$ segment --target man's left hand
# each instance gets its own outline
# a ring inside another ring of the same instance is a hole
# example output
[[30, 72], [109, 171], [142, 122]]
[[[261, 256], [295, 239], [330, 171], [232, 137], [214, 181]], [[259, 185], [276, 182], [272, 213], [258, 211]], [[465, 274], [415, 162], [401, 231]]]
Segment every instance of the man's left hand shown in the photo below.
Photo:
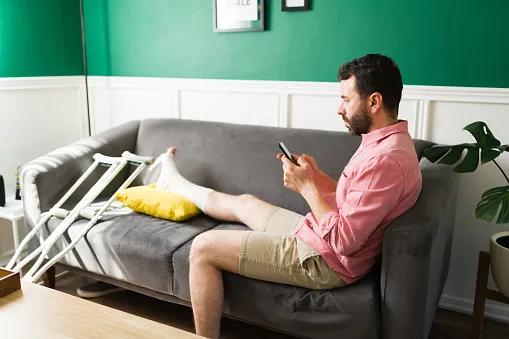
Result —
[[298, 166], [293, 164], [290, 160], [283, 156], [281, 159], [283, 163], [284, 179], [284, 186], [298, 193], [302, 193], [314, 185], [313, 172], [311, 164], [302, 157], [298, 157]]

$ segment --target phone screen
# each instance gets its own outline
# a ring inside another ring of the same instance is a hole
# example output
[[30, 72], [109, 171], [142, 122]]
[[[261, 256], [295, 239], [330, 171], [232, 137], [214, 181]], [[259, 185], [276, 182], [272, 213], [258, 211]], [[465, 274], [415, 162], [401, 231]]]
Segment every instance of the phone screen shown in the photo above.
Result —
[[283, 152], [287, 158], [295, 164], [297, 164], [291, 153], [286, 147], [283, 142], [280, 142], [279, 144], [280, 148]]

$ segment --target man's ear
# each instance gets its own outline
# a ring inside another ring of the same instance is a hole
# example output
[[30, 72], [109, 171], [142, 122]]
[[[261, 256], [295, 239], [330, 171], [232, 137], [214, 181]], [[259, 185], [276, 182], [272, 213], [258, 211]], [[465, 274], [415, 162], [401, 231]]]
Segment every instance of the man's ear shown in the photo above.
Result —
[[383, 97], [382, 96], [379, 92], [374, 92], [376, 93], [371, 94], [370, 98], [370, 102], [369, 102], [371, 113], [376, 113], [381, 109]]

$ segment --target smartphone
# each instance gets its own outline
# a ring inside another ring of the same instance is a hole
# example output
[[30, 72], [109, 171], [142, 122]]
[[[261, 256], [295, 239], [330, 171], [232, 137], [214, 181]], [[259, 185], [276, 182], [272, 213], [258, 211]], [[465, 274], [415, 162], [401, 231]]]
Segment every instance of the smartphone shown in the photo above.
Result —
[[285, 143], [281, 142], [279, 143], [279, 147], [283, 153], [290, 161], [296, 165], [298, 165], [296, 160], [295, 159], [292, 155], [291, 153], [284, 144]]

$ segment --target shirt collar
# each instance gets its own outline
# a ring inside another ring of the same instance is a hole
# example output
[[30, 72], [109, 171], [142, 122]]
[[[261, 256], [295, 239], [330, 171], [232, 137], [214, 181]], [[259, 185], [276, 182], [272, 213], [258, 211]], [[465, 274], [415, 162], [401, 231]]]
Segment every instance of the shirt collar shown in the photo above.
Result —
[[366, 134], [362, 134], [362, 140], [361, 145], [365, 146], [378, 141], [388, 136], [393, 134], [398, 133], [408, 132], [408, 121], [403, 120], [399, 120], [398, 123], [385, 127], [375, 130]]

